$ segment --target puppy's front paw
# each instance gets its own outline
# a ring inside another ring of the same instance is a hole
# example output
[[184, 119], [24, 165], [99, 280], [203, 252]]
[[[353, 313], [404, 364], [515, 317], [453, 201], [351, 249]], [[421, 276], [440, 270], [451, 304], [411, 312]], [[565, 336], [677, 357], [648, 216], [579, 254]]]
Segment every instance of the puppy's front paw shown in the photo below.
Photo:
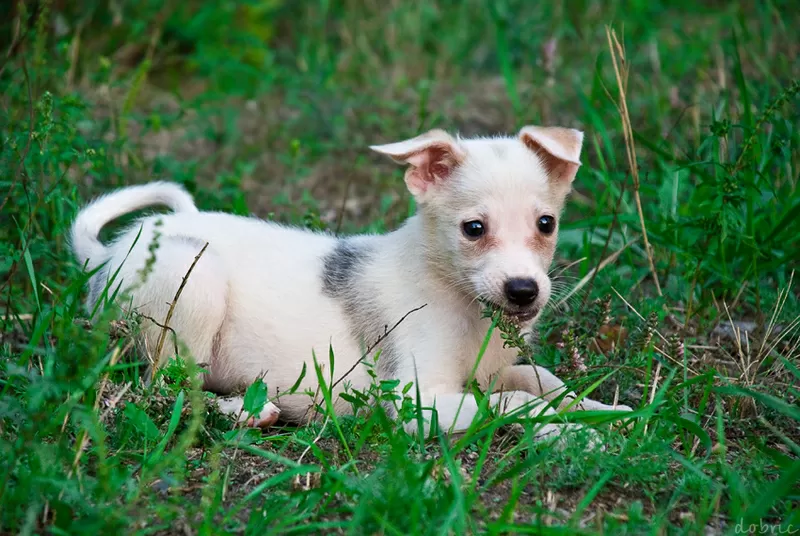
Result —
[[613, 406], [609, 406], [608, 408], [609, 410], [618, 411], [632, 412], [633, 410], [634, 409], [626, 405], [618, 404], [620, 405]]
[[629, 406], [621, 404], [614, 405], [610, 405], [587, 398], [585, 398], [576, 404], [572, 403], [569, 399], [566, 400], [572, 404], [568, 410], [572, 411], [634, 411]]

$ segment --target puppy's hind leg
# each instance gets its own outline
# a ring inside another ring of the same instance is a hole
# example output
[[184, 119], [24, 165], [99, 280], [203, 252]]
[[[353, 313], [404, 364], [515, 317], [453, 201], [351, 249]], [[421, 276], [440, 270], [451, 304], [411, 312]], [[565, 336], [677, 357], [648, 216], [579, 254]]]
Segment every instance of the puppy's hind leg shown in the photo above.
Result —
[[[204, 387], [224, 392], [224, 363], [220, 341], [222, 336], [228, 307], [228, 287], [227, 274], [221, 261], [210, 247], [203, 251], [205, 242], [189, 237], [164, 237], [155, 253], [155, 261], [148, 268], [143, 282], [133, 292], [133, 309], [145, 316], [143, 332], [145, 349], [153, 363], [164, 364], [164, 359], [173, 353], [175, 336], [189, 350], [189, 358], [208, 368], [203, 380]], [[231, 414], [246, 425], [267, 428], [276, 422], [280, 410], [269, 401], [259, 414], [252, 417], [243, 411], [243, 398], [238, 396], [217, 399], [217, 407], [224, 413]], [[167, 339], [159, 355], [155, 356], [170, 308], [185, 278], [185, 283], [173, 309], [168, 328]], [[124, 265], [119, 275], [126, 281], [141, 280], [141, 267]]]

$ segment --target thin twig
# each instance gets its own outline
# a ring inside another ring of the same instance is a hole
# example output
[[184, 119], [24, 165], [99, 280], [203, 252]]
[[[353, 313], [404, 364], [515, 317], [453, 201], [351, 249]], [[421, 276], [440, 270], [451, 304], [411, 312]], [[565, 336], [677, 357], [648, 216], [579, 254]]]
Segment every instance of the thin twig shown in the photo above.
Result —
[[81, 36], [84, 26], [83, 22], [79, 22], [75, 30], [69, 51], [69, 65], [66, 77], [66, 85], [68, 89], [72, 89], [74, 83], [79, 55]]
[[[10, 60], [18, 51], [28, 36], [30, 32], [26, 27], [24, 33], [21, 33], [20, 26], [24, 23], [21, 19], [21, 13], [18, 13], [16, 22], [18, 23], [14, 33], [14, 37], [12, 42], [8, 49], [5, 57], [0, 65], [0, 78], [2, 75]], [[24, 4], [24, 0], [20, 0], [17, 4]], [[38, 6], [40, 10], [42, 6]]]
[[0, 315], [0, 319], [5, 322], [7, 320], [12, 319], [16, 319], [20, 321], [26, 321], [34, 319], [34, 315], [30, 313], [13, 314], [9, 313], [9, 314]]
[[352, 174], [350, 174], [346, 183], [339, 212], [337, 218], [335, 229], [335, 234], [339, 234], [343, 222], [345, 209], [349, 195], [349, 191], [352, 181]]
[[162, 328], [162, 330], [166, 330], [170, 331], [173, 337], [174, 350], [177, 355], [179, 351], [177, 339], [177, 334], [173, 328], [165, 324], [160, 323], [153, 318], [140, 312], [136, 312], [136, 314], [147, 320], [148, 320], [154, 324], [158, 327]]
[[[5, 281], [0, 286], [0, 294], [8, 285], [6, 300], [6, 314], [12, 313], [12, 280], [18, 269], [20, 260], [23, 259], [31, 242], [22, 238], [30, 226], [36, 211], [42, 201], [41, 197], [34, 208], [31, 202], [27, 182], [24, 177], [25, 173], [25, 161], [32, 145], [34, 126], [34, 116], [33, 91], [24, 55], [21, 59], [21, 66], [26, 84], [28, 99], [29, 129], [25, 148], [20, 154], [18, 166], [13, 176], [13, 180], [8, 193], [0, 206], [0, 212], [11, 197], [18, 181], [22, 178], [22, 186], [28, 203], [29, 211], [28, 218], [20, 233], [20, 243], [21, 251], [19, 256], [14, 259], [7, 273]], [[5, 342], [7, 333], [6, 322], [4, 318], [4, 328], [0, 338], [0, 342]]]
[[[619, 91], [619, 99], [618, 108], [621, 118], [628, 162], [634, 183], [634, 196], [642, 230], [645, 249], [651, 273], [659, 296], [663, 295], [659, 281], [647, 232], [639, 190], [640, 190], [639, 174], [632, 128], [626, 100], [626, 90], [628, 73], [624, 49], [617, 38], [615, 31], [607, 25], [606, 30], [608, 44]], [[623, 64], [621, 69], [619, 63]]]
[[[660, 360], [657, 363], [655, 372], [648, 399], [648, 405], [652, 405], [658, 387], [658, 383], [660, 379], [661, 370], [662, 366]], [[644, 433], [647, 434], [648, 423], [645, 423], [644, 429]]]
[[[25, 80], [28, 96], [28, 105], [29, 125], [28, 134], [25, 146], [19, 157], [19, 164], [14, 174], [14, 178], [7, 195], [0, 206], [0, 212], [4, 207], [13, 194], [14, 189], [17, 183], [24, 173], [24, 163], [29, 153], [32, 144], [35, 118], [34, 114], [33, 95], [32, 85], [31, 84], [26, 62], [24, 56], [21, 59], [21, 67]], [[25, 182], [23, 179], [23, 186], [25, 186]]]
[[372, 345], [368, 346], [363, 354], [350, 369], [346, 372], [335, 382], [331, 385], [331, 392], [333, 392], [334, 388], [358, 367], [370, 353], [394, 331], [407, 317], [427, 306], [427, 304], [424, 304], [409, 311], [401, 318], [389, 329], [382, 334]]
[[197, 255], [186, 273], [183, 277], [181, 283], [169, 308], [156, 347], [154, 364], [151, 376], [151, 380], [155, 379], [155, 374], [159, 367], [161, 356], [161, 352], [165, 342], [169, 324], [174, 312], [175, 307], [192, 272], [197, 263], [208, 247], [209, 243], [207, 241]]

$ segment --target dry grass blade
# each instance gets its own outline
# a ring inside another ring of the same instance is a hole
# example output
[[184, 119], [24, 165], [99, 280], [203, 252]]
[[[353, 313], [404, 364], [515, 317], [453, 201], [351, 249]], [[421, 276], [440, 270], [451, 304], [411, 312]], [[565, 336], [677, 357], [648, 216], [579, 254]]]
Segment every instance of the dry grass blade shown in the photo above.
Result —
[[637, 240], [635, 239], [624, 244], [621, 248], [604, 259], [589, 273], [580, 280], [571, 291], [566, 294], [555, 306], [559, 307], [565, 304], [573, 295], [579, 291], [595, 277], [597, 273], [613, 262], [631, 245]]
[[759, 353], [763, 355], [766, 342], [775, 328], [776, 322], [783, 310], [787, 299], [790, 294], [793, 284], [794, 271], [792, 271], [786, 289], [779, 291], [778, 297], [775, 308], [773, 309], [773, 313], [767, 326], [766, 331]]
[[[658, 389], [658, 385], [660, 380], [662, 366], [661, 362], [657, 362], [652, 384], [648, 398], [648, 405], [652, 405], [655, 398], [656, 393]], [[646, 422], [644, 429], [644, 433], [647, 434], [648, 425]]]
[[554, 280], [558, 279], [560, 277], [568, 270], [574, 266], [581, 263], [585, 261], [589, 257], [582, 257], [575, 260], [562, 267], [558, 268], [558, 272], [553, 271], [549, 276]]
[[634, 185], [634, 195], [641, 226], [646, 255], [651, 273], [659, 296], [663, 296], [656, 269], [646, 227], [641, 199], [639, 191], [640, 187], [639, 173], [631, 123], [627, 105], [627, 91], [628, 69], [624, 49], [617, 38], [615, 31], [607, 26], [606, 31], [608, 43], [619, 91], [619, 101], [616, 105], [621, 118], [628, 162]]
[[312, 441], [313, 442], [309, 443], [301, 454], [297, 461], [298, 465], [302, 464], [305, 457], [311, 449], [312, 445], [316, 445], [319, 441], [326, 430], [328, 424], [330, 420], [329, 415], [324, 421], [318, 433]]
[[[89, 442], [88, 432], [84, 429], [81, 433], [80, 439], [77, 441], [78, 445], [72, 464], [68, 472], [69, 477], [73, 475], [77, 469], [81, 458]], [[97, 412], [108, 382], [109, 373], [106, 372], [101, 381], [96, 396], [93, 408]], [[109, 363], [109, 367], [113, 367], [117, 362], [119, 358], [126, 350], [118, 346], [114, 350]], [[62, 434], [66, 428], [69, 415], [68, 413], [61, 427]], [[63, 489], [59, 495], [60, 500], [63, 496], [64, 492]], [[127, 391], [128, 386], [121, 391], [122, 394]], [[112, 404], [116, 405], [118, 399]]]
[[[779, 326], [777, 322], [781, 315], [792, 289], [794, 272], [791, 272], [786, 289], [779, 290], [778, 297], [768, 322], [765, 327], [765, 332], [758, 347], [758, 351], [754, 355], [750, 345], [750, 335], [747, 327], [743, 327], [741, 323], [733, 320], [727, 303], [723, 302], [723, 307], [729, 323], [733, 339], [735, 343], [737, 356], [734, 361], [741, 372], [738, 381], [748, 386], [754, 385], [759, 378], [763, 378], [771, 371], [762, 371], [763, 366], [767, 359], [775, 350], [782, 340], [790, 341], [800, 326], [800, 316], [795, 317], [787, 325]], [[786, 357], [790, 359], [794, 352], [794, 348], [790, 348]], [[775, 361], [776, 368], [781, 365], [781, 361]], [[746, 344], [742, 345], [743, 340]]]
[[728, 308], [727, 303], [723, 302], [724, 309], [730, 324], [736, 346], [738, 356], [738, 360], [736, 362], [742, 373], [740, 377], [740, 381], [744, 380], [745, 383], [749, 385], [753, 383], [748, 374], [751, 368], [750, 355], [742, 346], [742, 339], [741, 328], [733, 321]]

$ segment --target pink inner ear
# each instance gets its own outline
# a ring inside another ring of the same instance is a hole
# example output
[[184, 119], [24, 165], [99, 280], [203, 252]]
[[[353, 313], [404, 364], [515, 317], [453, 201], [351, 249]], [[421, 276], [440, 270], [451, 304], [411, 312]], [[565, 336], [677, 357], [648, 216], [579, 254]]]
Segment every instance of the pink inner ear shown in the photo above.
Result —
[[447, 179], [451, 174], [458, 162], [449, 147], [443, 145], [435, 144], [427, 147], [417, 152], [401, 157], [412, 166], [406, 173], [406, 182], [412, 194], [422, 193], [437, 182]]
[[548, 175], [557, 180], [567, 179], [571, 182], [575, 178], [579, 165], [556, 156], [551, 153], [545, 147], [527, 134], [522, 136], [523, 143], [538, 156]]

